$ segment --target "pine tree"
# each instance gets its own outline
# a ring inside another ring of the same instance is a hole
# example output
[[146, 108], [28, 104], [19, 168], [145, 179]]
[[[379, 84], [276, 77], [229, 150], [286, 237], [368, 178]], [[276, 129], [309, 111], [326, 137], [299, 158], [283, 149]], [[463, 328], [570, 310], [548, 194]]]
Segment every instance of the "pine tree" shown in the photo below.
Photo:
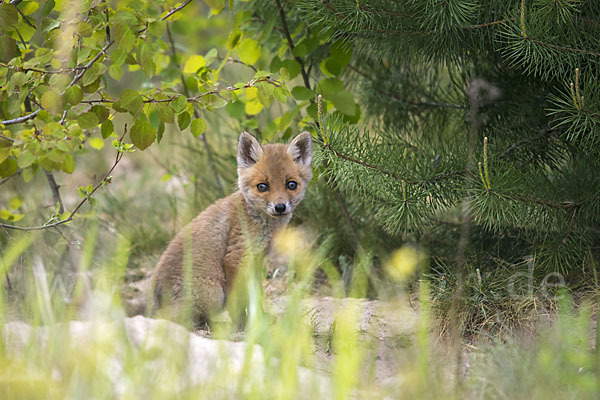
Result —
[[600, 95], [597, 84], [600, 77], [600, 10], [596, 1], [469, 1], [301, 0], [297, 3], [299, 15], [316, 31], [332, 31], [331, 40], [341, 40], [353, 53], [342, 77], [357, 94], [366, 116], [362, 124], [351, 125], [335, 114], [323, 121], [321, 160], [327, 161], [329, 178], [349, 197], [360, 200], [375, 222], [392, 235], [429, 241], [432, 254], [441, 257], [455, 255], [464, 204], [471, 225], [468, 255], [475, 264], [487, 260], [497, 265], [499, 258], [512, 264], [533, 256], [538, 272], [558, 271], [567, 274], [587, 269], [600, 241]]

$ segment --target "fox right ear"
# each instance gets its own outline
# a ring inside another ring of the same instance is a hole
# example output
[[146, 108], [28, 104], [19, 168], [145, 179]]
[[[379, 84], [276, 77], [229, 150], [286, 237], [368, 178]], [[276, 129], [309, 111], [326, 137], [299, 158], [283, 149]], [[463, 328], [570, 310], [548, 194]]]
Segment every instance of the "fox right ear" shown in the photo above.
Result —
[[251, 166], [257, 162], [263, 155], [263, 151], [262, 147], [256, 138], [247, 132], [242, 132], [239, 137], [237, 159], [238, 167], [246, 168]]

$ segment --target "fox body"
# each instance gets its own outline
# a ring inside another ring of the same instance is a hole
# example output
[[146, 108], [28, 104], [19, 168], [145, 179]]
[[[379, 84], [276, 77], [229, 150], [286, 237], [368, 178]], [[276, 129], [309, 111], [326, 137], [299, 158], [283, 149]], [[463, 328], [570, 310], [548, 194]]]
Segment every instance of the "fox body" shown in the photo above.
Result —
[[[204, 320], [212, 313], [222, 310], [232, 291], [238, 272], [243, 264], [246, 246], [250, 243], [268, 254], [273, 233], [287, 225], [295, 208], [301, 201], [312, 175], [311, 163], [312, 155], [311, 135], [307, 132], [301, 133], [288, 144], [272, 144], [263, 146], [249, 133], [244, 132], [239, 137], [237, 157], [238, 167], [238, 191], [227, 197], [219, 200], [201, 213], [172, 240], [158, 262], [153, 279], [154, 300], [155, 308], [168, 307], [174, 318], [182, 309], [182, 299], [189, 299], [188, 310], [195, 321]], [[190, 287], [186, 295], [184, 287]]]

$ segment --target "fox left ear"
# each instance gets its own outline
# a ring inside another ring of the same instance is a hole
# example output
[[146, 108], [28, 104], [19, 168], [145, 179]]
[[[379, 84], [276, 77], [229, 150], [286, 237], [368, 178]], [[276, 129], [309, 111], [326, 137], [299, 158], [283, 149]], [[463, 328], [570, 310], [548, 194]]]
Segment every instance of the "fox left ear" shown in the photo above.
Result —
[[305, 165], [310, 165], [312, 158], [312, 138], [309, 132], [305, 131], [296, 136], [287, 146], [287, 152], [294, 161], [300, 164]]
[[255, 164], [263, 155], [263, 151], [262, 147], [256, 138], [247, 132], [241, 132], [238, 143], [238, 152], [237, 156], [238, 166], [242, 168], [246, 168], [251, 166]]

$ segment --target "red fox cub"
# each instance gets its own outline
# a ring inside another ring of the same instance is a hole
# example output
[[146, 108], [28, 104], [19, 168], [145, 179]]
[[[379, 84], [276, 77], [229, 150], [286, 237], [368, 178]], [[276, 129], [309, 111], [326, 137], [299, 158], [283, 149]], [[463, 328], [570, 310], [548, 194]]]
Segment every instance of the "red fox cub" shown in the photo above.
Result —
[[169, 317], [177, 317], [182, 310], [182, 299], [189, 299], [189, 304], [185, 304], [194, 321], [203, 321], [211, 314], [222, 310], [232, 290], [236, 276], [244, 258], [244, 252], [248, 237], [252, 244], [268, 254], [274, 232], [286, 226], [290, 220], [295, 207], [302, 201], [308, 184], [311, 179], [312, 141], [310, 133], [304, 132], [295, 137], [289, 144], [272, 144], [262, 146], [250, 133], [242, 132], [239, 138], [237, 155], [238, 171], [238, 191], [227, 197], [219, 200], [201, 213], [172, 240], [158, 262], [153, 278], [154, 296], [154, 309], [168, 307]]

